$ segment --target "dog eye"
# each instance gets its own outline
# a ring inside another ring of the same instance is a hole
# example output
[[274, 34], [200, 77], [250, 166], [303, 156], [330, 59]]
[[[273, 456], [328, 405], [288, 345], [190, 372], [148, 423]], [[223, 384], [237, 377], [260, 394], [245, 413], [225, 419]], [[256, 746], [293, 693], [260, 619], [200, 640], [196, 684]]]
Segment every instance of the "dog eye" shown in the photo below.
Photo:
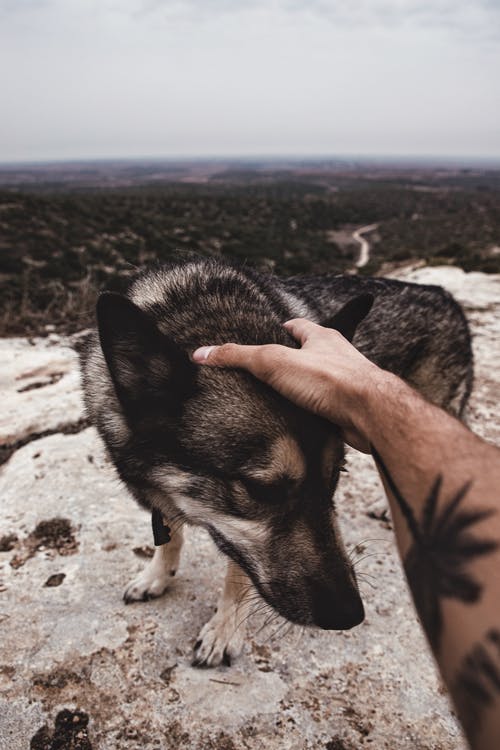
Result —
[[270, 484], [257, 480], [245, 478], [241, 478], [240, 480], [250, 496], [257, 501], [268, 504], [277, 505], [286, 502], [291, 492], [296, 484], [296, 482], [287, 478], [281, 479]]

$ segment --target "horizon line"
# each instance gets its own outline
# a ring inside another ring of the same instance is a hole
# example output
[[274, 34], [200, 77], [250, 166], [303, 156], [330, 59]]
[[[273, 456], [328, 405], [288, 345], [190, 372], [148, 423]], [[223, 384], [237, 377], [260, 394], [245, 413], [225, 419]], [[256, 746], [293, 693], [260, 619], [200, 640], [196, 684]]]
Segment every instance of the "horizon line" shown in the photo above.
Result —
[[328, 153], [302, 154], [249, 154], [241, 153], [228, 155], [215, 154], [207, 155], [160, 155], [65, 157], [26, 159], [0, 160], [0, 169], [18, 167], [22, 168], [64, 165], [96, 164], [119, 164], [140, 162], [177, 164], [181, 163], [244, 162], [302, 162], [332, 161], [349, 162], [355, 161], [362, 162], [425, 162], [437, 165], [441, 162], [459, 164], [500, 164], [500, 154], [489, 155], [479, 154], [458, 155], [454, 154], [428, 154], [394, 153], [381, 154], [371, 153], [346, 153], [342, 154]]

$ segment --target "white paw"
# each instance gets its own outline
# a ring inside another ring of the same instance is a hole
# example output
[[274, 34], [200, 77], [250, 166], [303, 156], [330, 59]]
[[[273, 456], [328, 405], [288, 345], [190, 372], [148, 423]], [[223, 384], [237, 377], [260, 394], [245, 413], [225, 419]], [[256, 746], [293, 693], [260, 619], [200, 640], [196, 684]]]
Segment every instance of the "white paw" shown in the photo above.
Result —
[[241, 621], [241, 612], [238, 620], [238, 607], [232, 607], [228, 610], [219, 610], [201, 630], [197, 641], [194, 647], [194, 654], [192, 665], [198, 667], [213, 667], [223, 664], [230, 667], [232, 660], [240, 654], [243, 646], [246, 627]]
[[147, 601], [161, 596], [166, 590], [170, 584], [173, 576], [175, 572], [152, 570], [146, 567], [139, 576], [132, 581], [125, 590], [123, 597], [126, 604], [137, 601]]

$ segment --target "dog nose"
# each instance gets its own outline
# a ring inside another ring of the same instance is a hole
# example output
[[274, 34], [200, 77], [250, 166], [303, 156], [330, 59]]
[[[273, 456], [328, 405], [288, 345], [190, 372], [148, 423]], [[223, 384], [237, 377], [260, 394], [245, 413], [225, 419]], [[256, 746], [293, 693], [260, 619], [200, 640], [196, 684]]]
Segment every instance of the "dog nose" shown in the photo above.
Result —
[[315, 624], [321, 628], [327, 630], [348, 630], [358, 625], [363, 621], [365, 616], [364, 607], [361, 598], [357, 592], [350, 593], [344, 597], [322, 585], [316, 585], [313, 600], [313, 616]]

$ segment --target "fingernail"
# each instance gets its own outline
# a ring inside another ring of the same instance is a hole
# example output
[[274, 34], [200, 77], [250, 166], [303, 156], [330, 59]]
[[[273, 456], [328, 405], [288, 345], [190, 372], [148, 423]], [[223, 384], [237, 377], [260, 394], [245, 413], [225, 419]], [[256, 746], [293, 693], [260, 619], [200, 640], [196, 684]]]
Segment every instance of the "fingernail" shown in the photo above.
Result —
[[292, 321], [290, 320], [287, 321], [282, 324], [285, 328], [289, 326], [290, 325]]
[[202, 346], [193, 352], [192, 356], [192, 360], [196, 362], [203, 362], [207, 360], [210, 354], [215, 347], [216, 346]]

